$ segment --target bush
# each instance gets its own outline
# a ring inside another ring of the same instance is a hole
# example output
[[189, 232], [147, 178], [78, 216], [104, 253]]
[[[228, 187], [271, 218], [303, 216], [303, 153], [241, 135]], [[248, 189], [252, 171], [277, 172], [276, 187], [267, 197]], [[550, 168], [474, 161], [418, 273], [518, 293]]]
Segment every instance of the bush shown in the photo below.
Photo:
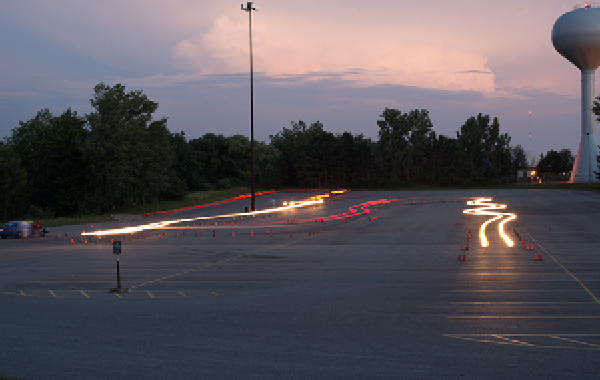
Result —
[[40, 207], [35, 205], [30, 205], [29, 209], [25, 215], [23, 216], [27, 219], [49, 219], [54, 217], [54, 215], [49, 209], [45, 209], [45, 210]]
[[230, 178], [222, 178], [217, 182], [216, 187], [218, 189], [227, 189], [232, 187], [232, 182]]

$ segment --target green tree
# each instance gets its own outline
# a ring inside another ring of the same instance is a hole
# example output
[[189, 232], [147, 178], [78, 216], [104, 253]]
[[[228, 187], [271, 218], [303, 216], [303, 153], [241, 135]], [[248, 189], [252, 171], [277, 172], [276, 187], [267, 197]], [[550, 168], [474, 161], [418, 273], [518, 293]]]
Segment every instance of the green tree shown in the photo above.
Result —
[[428, 172], [433, 162], [430, 158], [433, 138], [432, 132], [433, 126], [428, 111], [424, 109], [420, 110], [416, 109], [404, 114], [399, 110], [386, 108], [377, 122], [379, 129], [379, 142], [377, 158], [377, 162], [382, 172], [388, 179], [387, 183], [396, 184], [403, 182], [407, 184], [414, 182], [422, 182], [429, 177]]
[[58, 117], [53, 116], [47, 108], [38, 112], [36, 116], [27, 122], [20, 122], [20, 126], [14, 129], [8, 141], [21, 158], [22, 163], [28, 174], [27, 189], [23, 195], [27, 205], [36, 207], [58, 215], [68, 215], [75, 214], [84, 210], [88, 192], [89, 166], [82, 154], [81, 147], [87, 137], [87, 131], [85, 127], [85, 119], [69, 109]]
[[161, 192], [167, 191], [171, 194], [182, 194], [183, 182], [178, 179], [171, 168], [174, 158], [172, 145], [169, 140], [169, 132], [166, 126], [167, 119], [153, 121], [152, 114], [158, 109], [158, 103], [151, 101], [140, 91], [125, 92], [125, 86], [118, 84], [112, 87], [100, 82], [94, 89], [94, 97], [90, 102], [95, 111], [88, 115], [90, 135], [85, 144], [84, 149], [91, 166], [93, 174], [93, 194], [98, 211], [106, 211], [112, 208], [143, 203], [157, 199]]
[[428, 173], [433, 169], [430, 164], [431, 146], [431, 140], [436, 138], [432, 130], [433, 126], [429, 116], [429, 112], [424, 109], [420, 110], [416, 109], [405, 115], [407, 125], [409, 128], [409, 134], [407, 147], [408, 151], [406, 157], [404, 171], [406, 183], [410, 183], [412, 177], [417, 182], [423, 183], [427, 182]]
[[288, 187], [294, 187], [307, 186], [307, 184], [301, 184], [300, 172], [303, 167], [307, 165], [307, 159], [305, 155], [310, 149], [307, 137], [307, 132], [308, 128], [303, 120], [298, 122], [291, 122], [292, 128], [283, 128], [283, 130], [275, 135], [270, 136], [272, 146], [280, 152], [282, 156], [279, 176], [281, 180], [282, 185]]
[[354, 186], [367, 188], [370, 187], [376, 187], [372, 180], [378, 175], [377, 166], [375, 160], [375, 156], [377, 149], [377, 144], [366, 138], [361, 134], [354, 136], [352, 152], [352, 166], [350, 174], [350, 180], [348, 183], [344, 183], [343, 186]]
[[[594, 171], [595, 174], [598, 179], [600, 180], [600, 153], [597, 157], [597, 163], [598, 163], [596, 167], [597, 171]], [[600, 146], [597, 147], [600, 149]]]
[[461, 177], [469, 180], [466, 182], [475, 183], [489, 182], [499, 181], [502, 176], [507, 176], [511, 174], [513, 164], [512, 157], [510, 150], [510, 135], [500, 133], [500, 125], [498, 119], [494, 118], [490, 125], [490, 116], [480, 114], [476, 117], [470, 117], [461, 128], [457, 135], [459, 146], [458, 152], [461, 163]]
[[192, 190], [203, 190], [206, 181], [203, 175], [203, 170], [202, 163], [199, 158], [197, 153], [192, 146], [187, 140], [183, 131], [179, 133], [173, 133], [169, 135], [170, 142], [174, 150], [174, 161], [173, 168], [178, 177], [185, 182], [186, 187]]
[[256, 184], [262, 187], [268, 188], [281, 186], [280, 167], [281, 152], [273, 146], [259, 141], [255, 141], [255, 166]]
[[433, 150], [434, 154], [433, 158], [435, 162], [435, 172], [434, 183], [445, 185], [455, 185], [461, 183], [461, 156], [460, 154], [458, 140], [453, 138], [442, 135], [438, 136], [433, 145]]
[[400, 110], [392, 109], [386, 107], [380, 118], [377, 122], [379, 129], [379, 137], [377, 161], [383, 175], [388, 178], [383, 179], [384, 183], [393, 184], [397, 184], [402, 176], [402, 171], [410, 167], [408, 152], [410, 126], [407, 122], [406, 117]]
[[234, 163], [231, 158], [229, 152], [229, 148], [227, 144], [227, 138], [222, 135], [217, 135], [212, 133], [208, 133], [199, 138], [191, 140], [189, 143], [202, 167], [203, 171], [203, 178], [206, 180], [202, 187], [204, 189], [211, 189], [222, 179], [233, 177], [236, 175]]
[[556, 175], [564, 173], [567, 173], [571, 171], [575, 160], [570, 150], [571, 149], [563, 149], [559, 151], [549, 150], [546, 155], [542, 154], [538, 163], [536, 170], [541, 174], [552, 174]]
[[[250, 142], [248, 138], [242, 135], [235, 135], [225, 139], [225, 143], [227, 151], [228, 162], [229, 166], [227, 175], [231, 179], [233, 184], [237, 185], [242, 184], [250, 185], [251, 169], [251, 164], [250, 159], [251, 155]], [[255, 170], [258, 170], [258, 159], [257, 154], [258, 142], [255, 140]]]
[[514, 171], [521, 169], [525, 169], [528, 168], [528, 156], [527, 154], [521, 145], [518, 145], [511, 149], [513, 164], [514, 162]]
[[27, 181], [27, 175], [26, 170], [22, 168], [19, 156], [12, 147], [0, 141], [0, 178], [3, 178], [0, 182], [0, 220], [5, 220], [20, 214], [22, 211], [15, 208], [22, 203], [20, 198]]

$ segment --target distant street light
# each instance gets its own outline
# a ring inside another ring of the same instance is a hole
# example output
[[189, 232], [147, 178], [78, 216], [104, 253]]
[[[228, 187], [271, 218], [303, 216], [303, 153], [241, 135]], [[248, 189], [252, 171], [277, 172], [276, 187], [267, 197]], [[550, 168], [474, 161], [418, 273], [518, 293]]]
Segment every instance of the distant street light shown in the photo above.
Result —
[[258, 6], [251, 2], [247, 2], [246, 6], [243, 4], [241, 4], [241, 9], [249, 13], [249, 35], [250, 57], [250, 78], [251, 82], [250, 95], [250, 103], [251, 125], [251, 211], [255, 211], [255, 174], [254, 151], [253, 123], [253, 65], [252, 42], [252, 28], [251, 30], [252, 23], [251, 19], [252, 10], [258, 11]]

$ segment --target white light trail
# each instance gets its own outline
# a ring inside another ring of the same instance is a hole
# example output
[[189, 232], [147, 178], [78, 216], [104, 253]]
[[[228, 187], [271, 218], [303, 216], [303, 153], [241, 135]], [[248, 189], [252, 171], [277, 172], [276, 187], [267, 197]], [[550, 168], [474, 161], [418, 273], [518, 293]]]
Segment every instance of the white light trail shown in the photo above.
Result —
[[172, 224], [184, 223], [189, 222], [194, 222], [200, 220], [216, 219], [221, 218], [231, 218], [237, 216], [252, 216], [287, 211], [298, 208], [321, 204], [328, 195], [318, 195], [302, 201], [295, 202], [291, 202], [287, 205], [258, 211], [207, 216], [183, 219], [179, 219], [163, 221], [142, 225], [126, 227], [122, 228], [87, 232], [82, 233], [83, 236], [100, 236], [124, 234], [129, 234], [144, 231], [164, 228]]
[[503, 213], [494, 210], [499, 210], [506, 209], [507, 206], [503, 204], [492, 203], [492, 198], [479, 198], [475, 200], [466, 202], [470, 206], [475, 206], [479, 208], [467, 209], [462, 213], [474, 215], [481, 215], [494, 216], [481, 225], [479, 233], [480, 242], [482, 247], [488, 247], [489, 243], [485, 233], [486, 228], [488, 224], [501, 219], [505, 216], [509, 216], [500, 222], [498, 227], [500, 235], [506, 244], [510, 247], [514, 246], [514, 242], [507, 235], [504, 230], [504, 224], [517, 218], [516, 214], [512, 213]]

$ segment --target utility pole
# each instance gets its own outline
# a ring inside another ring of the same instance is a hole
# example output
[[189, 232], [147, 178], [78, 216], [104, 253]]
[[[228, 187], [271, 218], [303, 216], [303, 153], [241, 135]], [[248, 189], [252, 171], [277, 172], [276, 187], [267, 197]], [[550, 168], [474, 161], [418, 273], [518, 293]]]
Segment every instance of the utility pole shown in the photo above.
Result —
[[248, 12], [249, 16], [249, 35], [250, 57], [250, 107], [251, 129], [251, 205], [250, 210], [255, 212], [255, 171], [254, 148], [253, 119], [253, 62], [252, 39], [252, 11], [258, 11], [258, 6], [251, 2], [247, 2], [245, 7], [243, 3], [241, 6], [241, 10]]

